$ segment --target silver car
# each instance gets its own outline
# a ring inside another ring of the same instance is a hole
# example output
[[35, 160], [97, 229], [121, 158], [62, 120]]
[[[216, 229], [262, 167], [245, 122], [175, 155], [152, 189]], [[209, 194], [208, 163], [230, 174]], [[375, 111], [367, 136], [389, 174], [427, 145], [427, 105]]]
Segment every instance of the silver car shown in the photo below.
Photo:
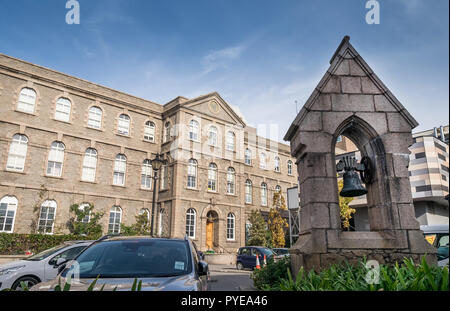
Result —
[[98, 276], [94, 290], [107, 290], [127, 291], [131, 290], [135, 279], [142, 282], [140, 290], [145, 291], [202, 291], [208, 289], [209, 268], [206, 262], [202, 261], [193, 243], [188, 238], [182, 239], [168, 239], [145, 237], [116, 237], [105, 237], [94, 243], [66, 266], [60, 275], [52, 281], [38, 284], [30, 289], [34, 291], [53, 291], [59, 283], [63, 285], [70, 281], [70, 291], [86, 291]]
[[427, 241], [431, 244], [437, 248], [437, 253], [438, 265], [442, 267], [448, 265], [449, 261], [449, 225], [425, 225], [420, 227], [424, 234]]
[[22, 281], [29, 288], [41, 282], [45, 282], [53, 279], [57, 276], [60, 265], [78, 256], [84, 249], [90, 245], [94, 241], [70, 241], [72, 242], [67, 242], [22, 260], [0, 265], [0, 290], [8, 289], [21, 290]]

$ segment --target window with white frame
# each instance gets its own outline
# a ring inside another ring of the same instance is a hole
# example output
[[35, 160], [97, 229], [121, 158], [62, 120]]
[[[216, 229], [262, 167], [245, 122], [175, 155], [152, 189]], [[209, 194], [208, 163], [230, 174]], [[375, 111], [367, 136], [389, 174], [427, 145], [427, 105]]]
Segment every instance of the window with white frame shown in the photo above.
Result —
[[274, 169], [276, 172], [280, 172], [280, 159], [277, 155], [274, 159]]
[[191, 140], [198, 141], [199, 139], [199, 127], [200, 129], [199, 123], [195, 120], [191, 120], [189, 124], [189, 139]]
[[167, 164], [163, 164], [161, 168], [161, 184], [160, 186], [162, 190], [164, 190], [168, 188], [168, 166]]
[[343, 141], [341, 140], [343, 140], [341, 135], [337, 137], [337, 141], [335, 142], [339, 143]]
[[261, 186], [261, 205], [263, 206], [267, 206], [267, 185], [264, 183], [262, 183]]
[[251, 180], [246, 180], [245, 187], [245, 203], [250, 204], [252, 203], [252, 184]]
[[101, 129], [102, 125], [102, 117], [103, 113], [102, 109], [96, 106], [94, 106], [89, 109], [88, 122], [88, 127], [90, 127], [96, 129]]
[[251, 165], [252, 159], [252, 152], [251, 150], [247, 148], [245, 151], [245, 164], [247, 165]]
[[262, 169], [266, 169], [266, 157], [265, 153], [260, 153], [260, 168]]
[[27, 152], [28, 138], [24, 135], [19, 134], [15, 134], [10, 145], [7, 162], [7, 169], [10, 170], [22, 172], [24, 169]]
[[235, 216], [233, 213], [229, 213], [227, 217], [227, 240], [235, 240]]
[[64, 155], [65, 147], [63, 143], [61, 142], [56, 141], [52, 143], [49, 154], [48, 159], [47, 171], [46, 173], [48, 176], [61, 177], [64, 159]]
[[29, 88], [23, 88], [20, 93], [18, 102], [17, 106], [17, 110], [28, 113], [34, 113], [37, 95], [35, 91], [33, 89]]
[[227, 194], [235, 194], [235, 169], [231, 167], [229, 167], [227, 171]]
[[125, 185], [125, 178], [126, 170], [127, 160], [126, 156], [122, 154], [118, 154], [115, 159], [114, 166], [114, 170], [113, 183], [114, 185], [123, 186]]
[[233, 132], [229, 131], [228, 133], [227, 131], [226, 142], [226, 149], [230, 151], [234, 151], [235, 147], [235, 134]]
[[187, 210], [186, 215], [186, 235], [190, 238], [195, 238], [196, 220], [196, 213], [195, 209], [191, 208]]
[[0, 232], [12, 233], [14, 229], [14, 225], [15, 217], [17, 211], [18, 201], [16, 197], [10, 196], [4, 196], [0, 201]]
[[163, 220], [165, 215], [165, 210], [163, 207], [161, 210], [160, 205], [158, 207], [159, 211], [158, 228], [158, 236], [162, 236], [163, 230]]
[[123, 135], [129, 136], [130, 132], [130, 118], [129, 116], [125, 114], [121, 114], [119, 117], [118, 122], [118, 134]]
[[[91, 204], [87, 203], [83, 203], [79, 205], [78, 209], [83, 212], [87, 212], [86, 210], [91, 208]], [[89, 211], [83, 218], [81, 221], [83, 223], [88, 224], [90, 221], [91, 211]]]
[[218, 131], [216, 127], [214, 126], [210, 126], [208, 130], [208, 144], [212, 146], [217, 146], [218, 142]]
[[149, 142], [154, 142], [155, 140], [155, 125], [153, 122], [149, 121], [148, 120], [145, 124], [144, 129], [144, 140], [148, 141]]
[[151, 189], [152, 185], [152, 180], [153, 172], [151, 162], [151, 160], [147, 159], [143, 161], [143, 163], [141, 175], [141, 187], [144, 189]]
[[109, 219], [108, 232], [109, 233], [115, 234], [119, 234], [120, 233], [122, 210], [119, 206], [114, 206], [110, 211]]
[[140, 210], [139, 214], [140, 216], [145, 215], [147, 222], [145, 225], [147, 225], [150, 221], [150, 211], [148, 209], [144, 208]]
[[188, 165], [187, 188], [196, 188], [197, 172], [197, 161], [193, 159], [190, 159]]
[[275, 188], [275, 192], [282, 194], [281, 193], [281, 186], [277, 185]]
[[53, 200], [45, 200], [41, 206], [38, 223], [38, 232], [44, 234], [52, 234], [53, 232], [54, 223], [57, 206], [57, 203]]
[[55, 115], [55, 119], [60, 121], [69, 122], [70, 120], [71, 106], [71, 102], [69, 99], [61, 97], [57, 100], [56, 104]]
[[291, 160], [289, 160], [287, 164], [287, 168], [289, 176], [290, 175], [292, 175], [292, 164], [293, 164]]
[[165, 124], [164, 133], [164, 142], [166, 142], [170, 141], [171, 137], [171, 126], [170, 122], [166, 122]]
[[217, 165], [214, 163], [210, 163], [208, 173], [208, 191], [211, 191], [216, 192], [217, 190]]
[[85, 153], [83, 161], [82, 176], [82, 181], [93, 182], [95, 182], [96, 173], [97, 161], [97, 152], [96, 150], [92, 148], [88, 148]]

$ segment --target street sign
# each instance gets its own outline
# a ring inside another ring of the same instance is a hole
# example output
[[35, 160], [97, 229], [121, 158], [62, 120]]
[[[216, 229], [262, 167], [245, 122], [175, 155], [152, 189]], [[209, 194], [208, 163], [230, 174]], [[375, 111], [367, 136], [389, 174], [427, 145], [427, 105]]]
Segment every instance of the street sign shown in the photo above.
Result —
[[298, 187], [287, 188], [288, 211], [289, 210], [294, 210], [299, 208], [299, 200]]

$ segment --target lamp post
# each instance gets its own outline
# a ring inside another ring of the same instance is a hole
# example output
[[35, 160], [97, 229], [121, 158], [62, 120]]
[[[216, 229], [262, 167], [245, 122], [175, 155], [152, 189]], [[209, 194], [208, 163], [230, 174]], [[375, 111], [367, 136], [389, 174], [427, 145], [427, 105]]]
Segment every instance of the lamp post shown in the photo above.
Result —
[[166, 164], [168, 162], [162, 158], [163, 155], [158, 153], [151, 161], [152, 168], [154, 172], [153, 177], [154, 181], [153, 192], [152, 209], [151, 218], [151, 228], [150, 235], [153, 236], [154, 228], [154, 213], [156, 200], [157, 182], [158, 171], [161, 169], [162, 165]]

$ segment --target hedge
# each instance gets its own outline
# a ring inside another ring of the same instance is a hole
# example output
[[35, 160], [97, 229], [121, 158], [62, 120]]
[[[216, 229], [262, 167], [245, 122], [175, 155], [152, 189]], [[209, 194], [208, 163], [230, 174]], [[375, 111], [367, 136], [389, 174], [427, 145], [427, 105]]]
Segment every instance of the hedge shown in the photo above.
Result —
[[56, 246], [61, 244], [66, 241], [83, 240], [92, 240], [96, 239], [92, 237], [69, 235], [54, 235], [32, 234], [14, 234], [0, 233], [0, 255], [23, 255], [29, 251], [35, 254]]

